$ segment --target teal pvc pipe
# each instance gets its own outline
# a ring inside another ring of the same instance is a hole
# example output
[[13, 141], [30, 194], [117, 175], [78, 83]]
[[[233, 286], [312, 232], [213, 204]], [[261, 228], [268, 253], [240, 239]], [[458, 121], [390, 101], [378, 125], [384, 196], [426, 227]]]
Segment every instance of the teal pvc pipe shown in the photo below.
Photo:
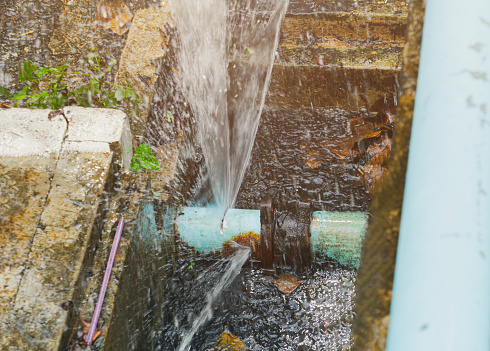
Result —
[[316, 258], [322, 260], [327, 258], [331, 258], [348, 267], [358, 269], [360, 264], [362, 241], [365, 235], [367, 224], [367, 214], [359, 212], [337, 212], [317, 211], [312, 213], [312, 218], [310, 227], [311, 235], [311, 246]]
[[[252, 231], [257, 234], [261, 233], [260, 210], [229, 209], [225, 217], [224, 235], [220, 235], [220, 229], [221, 214], [212, 207], [184, 207], [181, 214], [177, 219], [176, 224], [181, 239], [198, 251], [205, 254], [221, 250], [224, 242], [231, 240], [233, 236]], [[350, 268], [357, 269], [359, 266], [362, 240], [364, 236], [367, 224], [366, 214], [359, 212], [334, 212], [318, 211], [312, 213], [311, 226], [311, 247], [318, 261], [329, 257]]]
[[398, 247], [387, 346], [388, 351], [461, 350], [490, 351], [490, 118], [490, 0], [447, 1], [443, 0], [427, 0], [418, 81]]
[[200, 252], [205, 254], [222, 250], [224, 242], [231, 240], [233, 236], [251, 231], [260, 235], [261, 222], [260, 224], [260, 210], [229, 209], [226, 214], [223, 229], [223, 235], [220, 234], [220, 228], [222, 213], [212, 207], [183, 207], [181, 215], [177, 217], [177, 227], [182, 240]]

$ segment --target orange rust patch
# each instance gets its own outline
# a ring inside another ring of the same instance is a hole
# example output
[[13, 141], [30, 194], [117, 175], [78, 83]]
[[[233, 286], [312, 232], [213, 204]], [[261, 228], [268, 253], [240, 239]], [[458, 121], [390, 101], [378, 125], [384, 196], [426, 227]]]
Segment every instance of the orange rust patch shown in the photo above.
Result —
[[236, 250], [234, 243], [244, 246], [250, 247], [251, 251], [250, 257], [255, 260], [261, 260], [260, 253], [260, 235], [252, 231], [244, 233], [235, 236], [230, 240], [223, 243], [223, 247], [222, 251], [225, 256], [229, 256], [233, 254]]

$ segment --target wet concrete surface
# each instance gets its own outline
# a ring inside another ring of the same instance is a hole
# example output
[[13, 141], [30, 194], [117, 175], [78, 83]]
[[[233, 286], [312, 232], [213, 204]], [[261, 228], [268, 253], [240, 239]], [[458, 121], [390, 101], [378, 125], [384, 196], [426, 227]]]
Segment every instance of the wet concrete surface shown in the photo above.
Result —
[[57, 158], [57, 154], [50, 157], [42, 158], [25, 157], [13, 159], [4, 158], [0, 159], [1, 169], [0, 186], [2, 197], [0, 208], [0, 242], [2, 254], [0, 258], [0, 279], [2, 283], [2, 293], [0, 297], [0, 314], [4, 315], [10, 310], [19, 287], [19, 282], [22, 277], [28, 257], [34, 234], [39, 224], [39, 217], [45, 204], [50, 185], [50, 180], [53, 176]]
[[[0, 350], [57, 350], [71, 313], [61, 306], [68, 301], [76, 301], [77, 295], [83, 288], [85, 276], [82, 272], [91, 262], [89, 252], [97, 238], [97, 219], [101, 218], [105, 202], [110, 192], [108, 179], [122, 166], [122, 153], [112, 152], [110, 144], [122, 144], [120, 138], [111, 139], [123, 130], [123, 120], [112, 133], [109, 126], [114, 126], [114, 117], [104, 130], [109, 136], [102, 137], [100, 131], [87, 134], [82, 122], [73, 115], [68, 118], [62, 113], [52, 117], [49, 110], [23, 110], [15, 109], [0, 112], [1, 126], [12, 125], [13, 120], [17, 125], [8, 129], [2, 129], [2, 133], [13, 133], [20, 141], [11, 143], [10, 148], [2, 148], [0, 159], [0, 192], [3, 200], [0, 207], [1, 237], [2, 254], [0, 258], [0, 275], [4, 280], [1, 305]], [[87, 113], [97, 113], [91, 110], [77, 108], [79, 113], [83, 110]], [[99, 116], [98, 121], [104, 120], [104, 116]], [[55, 128], [58, 123], [63, 128]]]
[[17, 292], [13, 308], [4, 319], [7, 323], [7, 329], [3, 334], [8, 339], [3, 341], [3, 345], [20, 349], [41, 350], [57, 349], [63, 332], [68, 312], [61, 307], [62, 302], [72, 301], [77, 282], [88, 245], [92, 232], [91, 227], [98, 213], [100, 200], [112, 158], [110, 153], [97, 155], [95, 159], [93, 154], [62, 152], [52, 182], [52, 186], [30, 249], [28, 262]]
[[[355, 272], [343, 269], [333, 264], [317, 265], [307, 278], [295, 283], [298, 287], [288, 294], [280, 291], [277, 287], [281, 278], [255, 267], [252, 263], [242, 269], [238, 276], [229, 287], [220, 292], [220, 296], [210, 312], [210, 321], [193, 336], [191, 350], [206, 350], [211, 349], [223, 331], [227, 330], [240, 339], [245, 345], [247, 350], [259, 351], [314, 350], [348, 350], [352, 343], [351, 329], [354, 292]], [[219, 260], [219, 256], [210, 260], [193, 256], [191, 252], [186, 252], [180, 257], [178, 267], [169, 277], [166, 284], [168, 298], [163, 311], [164, 328], [157, 335], [158, 341], [154, 351], [168, 351], [178, 349], [181, 334], [188, 329], [206, 303], [206, 296], [226, 268], [226, 261]], [[221, 350], [236, 350], [230, 346]]]
[[313, 210], [340, 211], [366, 211], [369, 203], [369, 196], [367, 184], [363, 182], [361, 175], [352, 159], [348, 157], [342, 158], [332, 153], [339, 141], [351, 135], [350, 120], [364, 114], [360, 112], [350, 112], [338, 109], [306, 109], [297, 110], [268, 108], [264, 111], [254, 145], [251, 162], [247, 171], [235, 206], [243, 208], [259, 208], [260, 202], [269, 199], [278, 202], [292, 200], [311, 200]]

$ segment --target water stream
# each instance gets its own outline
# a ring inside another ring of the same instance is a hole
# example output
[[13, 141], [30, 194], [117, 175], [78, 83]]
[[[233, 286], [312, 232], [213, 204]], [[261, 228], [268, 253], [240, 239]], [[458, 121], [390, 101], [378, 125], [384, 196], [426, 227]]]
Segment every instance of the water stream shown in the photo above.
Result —
[[278, 42], [280, 24], [288, 5], [288, 0], [207, 0], [203, 1], [187, 0], [170, 0], [170, 5], [177, 30], [178, 39], [178, 70], [181, 84], [189, 104], [198, 121], [199, 135], [208, 174], [217, 207], [217, 218], [221, 221], [227, 210], [234, 204], [249, 160], [271, 75], [272, 67]]
[[238, 275], [243, 265], [247, 260], [250, 253], [250, 249], [245, 247], [240, 247], [234, 255], [230, 259], [229, 263], [225, 272], [217, 283], [206, 295], [206, 304], [197, 318], [193, 321], [192, 326], [184, 335], [177, 351], [186, 351], [190, 349], [190, 344], [196, 332], [207, 322], [213, 317], [213, 305], [224, 289], [228, 287]]

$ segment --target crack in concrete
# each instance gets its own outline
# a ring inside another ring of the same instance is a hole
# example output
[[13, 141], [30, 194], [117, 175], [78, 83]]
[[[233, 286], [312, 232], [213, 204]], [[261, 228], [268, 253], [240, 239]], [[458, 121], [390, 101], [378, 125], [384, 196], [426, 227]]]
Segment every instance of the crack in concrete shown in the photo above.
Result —
[[68, 135], [69, 123], [68, 119], [64, 114], [63, 109], [58, 109], [60, 110], [52, 111], [48, 116], [49, 121], [56, 115], [62, 116], [65, 120], [66, 126], [63, 138], [61, 142], [61, 146], [58, 152], [58, 156], [54, 165], [53, 172], [51, 177], [49, 177], [49, 187], [45, 197], [42, 203], [42, 209], [39, 215], [39, 220], [37, 224], [36, 229], [30, 241], [26, 260], [20, 273], [21, 277], [18, 283], [17, 288], [12, 300], [12, 310], [14, 310], [18, 294], [25, 275], [25, 272], [28, 267], [30, 260], [29, 260], [32, 250], [33, 244], [39, 229], [43, 231], [44, 227], [42, 220], [43, 214], [46, 207], [47, 201], [50, 195], [53, 185], [53, 179], [54, 179], [58, 164], [60, 160], [63, 149], [63, 146]]

